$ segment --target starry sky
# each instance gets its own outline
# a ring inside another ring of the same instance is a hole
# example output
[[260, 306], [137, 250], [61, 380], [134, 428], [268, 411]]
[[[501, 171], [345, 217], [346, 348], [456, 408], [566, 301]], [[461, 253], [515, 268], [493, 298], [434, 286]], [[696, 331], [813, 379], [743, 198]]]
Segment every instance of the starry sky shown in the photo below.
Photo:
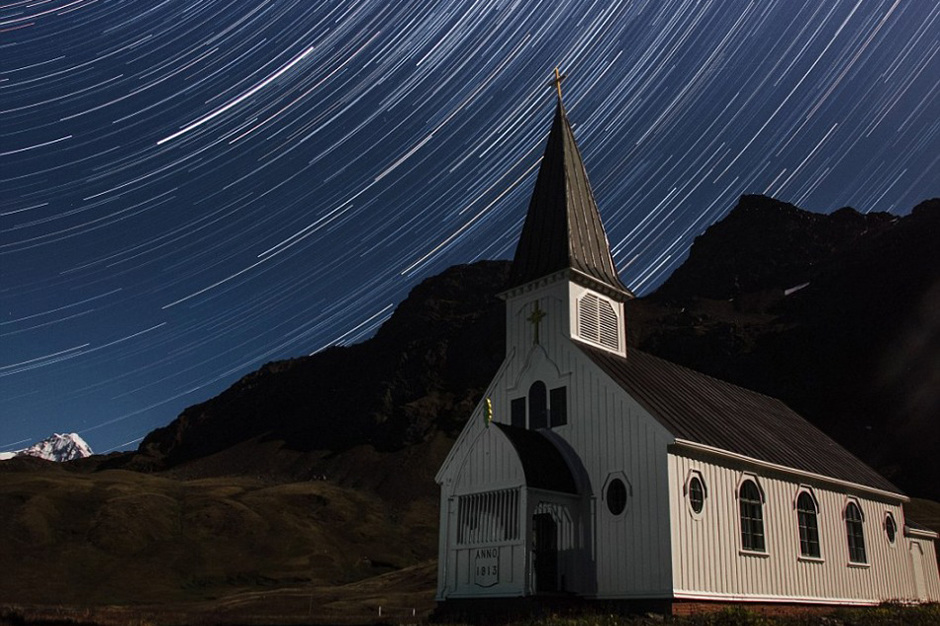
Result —
[[905, 214], [920, 201], [940, 194], [940, 5], [932, 0], [513, 1], [99, 0], [0, 0], [0, 424], [0, 452], [25, 447], [55, 432], [78, 432], [98, 452], [132, 448], [152, 429], [167, 424], [185, 407], [208, 399], [263, 363], [361, 341], [374, 332], [415, 284], [453, 264], [512, 256], [554, 110], [554, 92], [547, 84], [556, 65], [565, 73], [564, 98], [624, 282], [639, 294], [649, 293], [682, 262], [694, 237], [729, 211], [742, 193], [761, 193], [824, 213], [844, 206]]

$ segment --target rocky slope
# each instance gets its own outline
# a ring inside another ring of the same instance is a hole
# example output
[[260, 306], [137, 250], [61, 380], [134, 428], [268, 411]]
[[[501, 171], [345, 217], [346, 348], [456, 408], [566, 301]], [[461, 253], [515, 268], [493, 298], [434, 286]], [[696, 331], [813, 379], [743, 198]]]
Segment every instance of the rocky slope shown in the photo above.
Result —
[[[0, 463], [0, 571], [0, 599], [22, 602], [88, 605], [154, 603], [164, 612], [170, 606], [256, 608], [259, 615], [322, 612], [340, 590], [388, 572], [426, 571], [420, 592], [408, 589], [430, 606], [437, 539], [437, 488], [432, 477], [502, 359], [504, 311], [496, 294], [508, 276], [508, 262], [486, 262], [452, 268], [418, 285], [374, 337], [360, 344], [266, 365], [147, 437], [137, 451], [56, 463], [23, 456]], [[770, 199], [748, 196], [723, 220], [698, 238], [685, 265], [655, 294], [628, 303], [629, 344], [783, 399], [912, 494], [940, 500], [937, 463], [940, 332], [940, 256], [935, 253], [940, 228], [940, 200], [924, 203], [907, 216], [861, 215], [846, 209], [819, 216]], [[940, 530], [940, 504], [916, 500], [908, 514]], [[368, 601], [388, 606], [390, 590]], [[343, 601], [365, 602], [359, 588]]]
[[[674, 361], [782, 399], [911, 493], [940, 499], [940, 474], [930, 458], [940, 447], [940, 385], [935, 364], [940, 353], [940, 257], [935, 251], [940, 232], [940, 200], [925, 201], [904, 218], [883, 213], [863, 215], [847, 207], [823, 216], [763, 196], [744, 196], [728, 216], [697, 238], [686, 261], [656, 293], [628, 304], [628, 337], [631, 344]], [[508, 263], [487, 262], [453, 268], [418, 285], [374, 338], [353, 347], [330, 349], [314, 356], [268, 364], [216, 398], [188, 409], [171, 424], [148, 435], [133, 458], [113, 462], [134, 468], [161, 469], [176, 467], [261, 437], [278, 441], [305, 460], [291, 457], [290, 467], [258, 461], [268, 471], [283, 470], [295, 476], [333, 470], [343, 454], [363, 445], [379, 453], [393, 453], [457, 432], [499, 364], [503, 351], [503, 307], [495, 296], [505, 281]], [[202, 471], [220, 472], [230, 469], [228, 461], [211, 470], [204, 460]], [[440, 459], [437, 447], [431, 465]]]

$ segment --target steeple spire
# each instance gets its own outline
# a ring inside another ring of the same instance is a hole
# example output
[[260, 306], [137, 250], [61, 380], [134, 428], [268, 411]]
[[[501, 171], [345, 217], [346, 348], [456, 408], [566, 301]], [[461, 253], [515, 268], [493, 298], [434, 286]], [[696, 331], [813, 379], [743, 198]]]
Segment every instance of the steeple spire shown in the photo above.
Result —
[[513, 263], [510, 280], [511, 288], [566, 269], [570, 270], [572, 280], [621, 300], [632, 297], [632, 293], [622, 283], [615, 268], [587, 174], [561, 99], [561, 82], [566, 77], [556, 68], [554, 77], [549, 84], [554, 86], [558, 95], [555, 114]]

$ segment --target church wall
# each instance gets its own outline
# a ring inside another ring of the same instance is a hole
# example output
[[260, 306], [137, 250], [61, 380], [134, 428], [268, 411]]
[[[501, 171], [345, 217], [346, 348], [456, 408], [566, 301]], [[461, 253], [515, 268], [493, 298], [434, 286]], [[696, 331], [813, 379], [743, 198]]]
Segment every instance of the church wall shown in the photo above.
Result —
[[[617, 385], [608, 380], [583, 353], [572, 347], [571, 364], [573, 369], [572, 416], [568, 426], [556, 429], [578, 451], [590, 479], [593, 501], [598, 598], [666, 597], [670, 590], [670, 555], [668, 517], [668, 483], [665, 449], [672, 437]], [[620, 479], [627, 485], [626, 508], [616, 516], [609, 510], [606, 490], [611, 481]]]
[[[902, 533], [904, 516], [900, 500], [875, 499], [861, 491], [849, 493], [829, 483], [812, 483], [778, 473], [743, 466], [729, 467], [715, 459], [694, 459], [683, 455], [669, 454], [672, 541], [675, 547], [672, 556], [673, 578], [677, 597], [731, 600], [825, 602], [849, 604], [871, 604], [884, 601], [915, 599], [915, 584], [907, 540]], [[762, 555], [742, 550], [741, 525], [738, 492], [745, 475], [754, 477], [764, 496], [763, 510], [765, 550]], [[801, 557], [796, 501], [801, 489], [807, 489], [816, 500], [820, 555], [818, 559]], [[851, 497], [861, 509], [867, 565], [850, 563], [844, 511]], [[700, 514], [695, 514], [689, 502], [688, 483], [692, 472], [698, 472], [706, 490], [705, 504]], [[899, 525], [894, 543], [889, 542], [884, 525], [888, 513]]]
[[[586, 531], [592, 554], [572, 591], [598, 598], [667, 597], [671, 590], [666, 447], [673, 439], [666, 430], [617, 385], [601, 372], [569, 339], [571, 329], [570, 288], [580, 294], [585, 290], [564, 280], [549, 283], [507, 301], [507, 344], [513, 356], [506, 366], [505, 387], [497, 420], [509, 423], [510, 400], [524, 396], [532, 383], [541, 379], [548, 387], [565, 386], [568, 390], [567, 425], [550, 428], [550, 434], [564, 440], [584, 478], [585, 518], [591, 520]], [[625, 512], [616, 516], [609, 512], [603, 492], [607, 481], [618, 475], [629, 485], [630, 492]], [[534, 330], [530, 317], [536, 299], [545, 315], [540, 324], [540, 343], [533, 348]]]
[[909, 553], [911, 560], [912, 575], [914, 582], [915, 597], [921, 601], [932, 602], [940, 602], [940, 573], [938, 573], [935, 537], [926, 537], [921, 533], [916, 532], [917, 536], [905, 536], [905, 542], [904, 547]]
[[[463, 432], [450, 456], [453, 462], [440, 478], [442, 482], [438, 579], [438, 599], [483, 596], [520, 596], [525, 592], [526, 541], [523, 513], [527, 508], [524, 473], [510, 442], [493, 426], [486, 426], [479, 407]], [[477, 498], [491, 496], [500, 503], [490, 507], [513, 519], [514, 532], [502, 532], [493, 515], [473, 516], [489, 526], [476, 533], [468, 533], [461, 525], [466, 525], [467, 517], [461, 518], [460, 504], [462, 496], [466, 506], [475, 493]]]

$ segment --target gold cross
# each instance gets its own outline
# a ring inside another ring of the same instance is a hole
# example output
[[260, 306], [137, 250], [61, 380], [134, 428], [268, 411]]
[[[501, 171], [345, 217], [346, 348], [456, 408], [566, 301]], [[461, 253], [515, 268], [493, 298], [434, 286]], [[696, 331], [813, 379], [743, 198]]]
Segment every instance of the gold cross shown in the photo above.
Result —
[[561, 74], [557, 66], [554, 71], [555, 77], [549, 81], [548, 85], [553, 85], [557, 91], [558, 99], [561, 100], [562, 96], [561, 89], [561, 85], [562, 81], [566, 79], [568, 75]]
[[526, 319], [534, 325], [534, 344], [540, 344], [540, 335], [539, 331], [540, 327], [540, 322], [546, 317], [546, 313], [540, 309], [539, 302], [536, 301], [532, 312]]

